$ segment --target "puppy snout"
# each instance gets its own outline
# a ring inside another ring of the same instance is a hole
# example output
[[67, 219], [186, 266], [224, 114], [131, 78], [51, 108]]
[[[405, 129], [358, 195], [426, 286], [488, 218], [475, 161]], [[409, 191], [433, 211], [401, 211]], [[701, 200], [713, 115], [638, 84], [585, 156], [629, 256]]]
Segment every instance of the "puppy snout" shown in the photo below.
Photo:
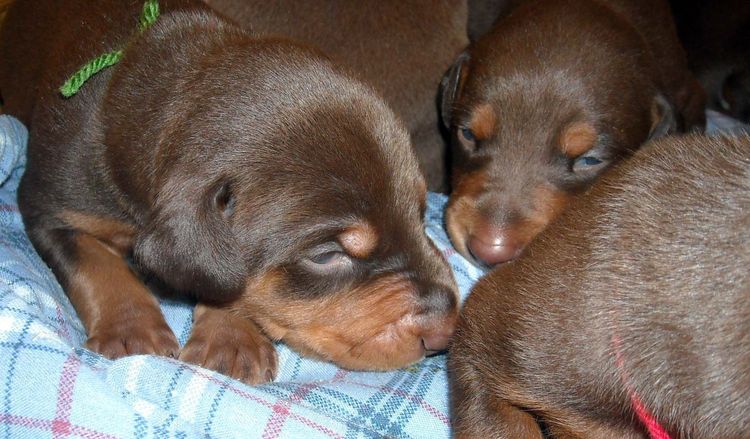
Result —
[[524, 245], [520, 243], [507, 228], [501, 227], [486, 223], [482, 223], [472, 231], [467, 244], [469, 252], [479, 262], [488, 266], [492, 266], [509, 261], [516, 258], [521, 252]]
[[423, 305], [422, 331], [421, 338], [422, 344], [426, 355], [432, 355], [447, 349], [450, 340], [455, 329], [458, 312], [458, 304], [457, 295], [455, 291], [448, 288], [439, 288], [435, 287]]

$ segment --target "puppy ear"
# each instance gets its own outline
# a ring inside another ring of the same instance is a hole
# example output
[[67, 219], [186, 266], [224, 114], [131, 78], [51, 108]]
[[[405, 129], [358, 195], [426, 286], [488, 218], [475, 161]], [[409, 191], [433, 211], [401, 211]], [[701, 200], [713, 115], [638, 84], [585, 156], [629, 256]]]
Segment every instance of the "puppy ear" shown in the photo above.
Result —
[[677, 122], [674, 109], [670, 102], [661, 94], [657, 94], [652, 101], [650, 113], [651, 113], [651, 129], [649, 133], [648, 140], [651, 140], [660, 138], [677, 131]]
[[460, 92], [468, 72], [466, 65], [469, 59], [469, 54], [466, 52], [462, 52], [451, 67], [444, 76], [441, 81], [441, 115], [443, 124], [448, 128], [450, 128], [452, 108], [454, 103]]
[[195, 182], [183, 182], [182, 187], [162, 190], [161, 200], [157, 200], [155, 212], [136, 242], [134, 248], [134, 259], [136, 263], [155, 275], [169, 287], [178, 291], [191, 293], [200, 301], [221, 302], [233, 299], [241, 292], [246, 278], [246, 265], [243, 260], [238, 243], [231, 230], [231, 217], [234, 207], [234, 199], [231, 186], [228, 182], [217, 182], [198, 195], [193, 190]]

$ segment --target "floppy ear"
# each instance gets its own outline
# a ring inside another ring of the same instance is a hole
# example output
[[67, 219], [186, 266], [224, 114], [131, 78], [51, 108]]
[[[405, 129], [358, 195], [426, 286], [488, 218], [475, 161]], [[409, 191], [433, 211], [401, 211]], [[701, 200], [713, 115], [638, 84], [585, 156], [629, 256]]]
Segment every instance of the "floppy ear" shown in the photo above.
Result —
[[443, 124], [448, 128], [450, 128], [452, 108], [455, 101], [459, 94], [464, 81], [468, 73], [465, 65], [469, 59], [469, 54], [466, 52], [462, 52], [451, 67], [444, 76], [441, 81], [441, 115]]
[[656, 139], [673, 133], [677, 131], [677, 122], [674, 109], [670, 102], [661, 94], [657, 94], [654, 98], [651, 105], [651, 129], [649, 133], [648, 140]]
[[175, 185], [160, 192], [157, 206], [144, 231], [137, 239], [134, 248], [134, 261], [155, 275], [168, 286], [182, 292], [192, 293], [199, 301], [219, 302], [231, 300], [241, 293], [246, 277], [246, 268], [236, 239], [232, 233], [230, 219], [234, 204], [231, 186], [226, 182], [216, 182], [202, 192], [195, 193], [198, 181], [182, 181], [179, 188]]

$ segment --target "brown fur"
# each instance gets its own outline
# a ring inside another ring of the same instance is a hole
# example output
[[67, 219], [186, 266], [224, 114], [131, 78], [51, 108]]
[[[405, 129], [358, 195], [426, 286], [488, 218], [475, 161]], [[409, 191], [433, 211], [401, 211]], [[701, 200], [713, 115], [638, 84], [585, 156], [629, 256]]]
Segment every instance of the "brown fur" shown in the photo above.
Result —
[[469, 122], [469, 126], [478, 140], [485, 140], [497, 134], [497, 118], [492, 106], [488, 104], [484, 104], [479, 106], [475, 109]]
[[[31, 241], [62, 284], [88, 331], [88, 347], [110, 357], [143, 353], [176, 355], [178, 348], [154, 297], [139, 277], [146, 276], [167, 292], [185, 294], [198, 300], [194, 330], [179, 356], [253, 384], [274, 376], [277, 364], [270, 338], [287, 341], [298, 350], [351, 367], [379, 370], [404, 366], [421, 358], [429, 349], [444, 349], [454, 325], [457, 306], [456, 286], [446, 263], [424, 233], [425, 184], [403, 125], [377, 94], [313, 50], [290, 41], [251, 34], [223, 19], [197, 0], [161, 0], [161, 18], [142, 35], [134, 31], [143, 1], [18, 0], [9, 11], [0, 42], [0, 83], [7, 112], [21, 119], [30, 130], [28, 165], [19, 190], [19, 204]], [[124, 47], [123, 60], [93, 77], [71, 99], [63, 99], [57, 89], [79, 67], [100, 54]], [[398, 335], [370, 341], [361, 338], [383, 333]]]
[[[703, 92], [689, 71], [665, 0], [528, 0], [506, 13], [460, 56], [443, 81], [442, 115], [453, 136], [453, 182], [457, 189], [466, 175], [484, 174], [484, 190], [468, 195], [460, 189], [452, 193], [447, 214], [448, 230], [455, 245], [464, 256], [484, 265], [494, 265], [516, 257], [537, 233], [563, 210], [538, 204], [536, 194], [550, 186], [569, 195], [586, 189], [604, 169], [636, 150], [645, 140], [681, 130], [703, 129]], [[530, 221], [543, 226], [533, 230], [522, 225]], [[473, 209], [472, 213], [451, 211], [455, 209]], [[474, 197], [470, 202], [459, 201], [466, 196]], [[458, 225], [451, 224], [457, 220], [467, 221]]]
[[262, 34], [281, 35], [312, 44], [337, 61], [348, 67], [358, 78], [373, 86], [404, 121], [411, 136], [420, 165], [431, 190], [445, 191], [448, 183], [446, 158], [447, 142], [442, 134], [436, 104], [440, 79], [455, 57], [468, 43], [466, 32], [467, 11], [466, 0], [359, 0], [205, 0], [210, 6], [251, 30]]
[[378, 232], [369, 224], [363, 223], [354, 225], [340, 234], [339, 240], [343, 248], [350, 254], [361, 259], [367, 259], [377, 247], [379, 241]]
[[438, 319], [431, 317], [431, 310], [425, 310], [416, 298], [413, 283], [403, 275], [392, 275], [350, 291], [344, 291], [313, 303], [303, 300], [270, 295], [264, 296], [260, 291], [271, 292], [275, 289], [283, 288], [284, 278], [278, 272], [260, 281], [267, 287], [259, 289], [252, 287], [256, 293], [242, 297], [236, 305], [237, 309], [248, 310], [273, 338], [286, 340], [291, 346], [307, 355], [335, 362], [347, 368], [385, 370], [391, 368], [391, 364], [407, 364], [420, 359], [428, 348], [421, 340], [430, 338], [427, 333], [444, 334], [446, 341], [450, 333], [441, 328], [453, 328], [457, 315], [456, 311]]
[[450, 351], [449, 366], [456, 437], [542, 438], [542, 431], [532, 419], [542, 420], [552, 438], [646, 438], [644, 427], [635, 417], [628, 391], [629, 387], [674, 439], [747, 438], [750, 425], [750, 225], [750, 137], [715, 139], [693, 135], [653, 141], [604, 176], [590, 192], [577, 198], [553, 225], [538, 236], [518, 259], [495, 269], [474, 287], [465, 305]]

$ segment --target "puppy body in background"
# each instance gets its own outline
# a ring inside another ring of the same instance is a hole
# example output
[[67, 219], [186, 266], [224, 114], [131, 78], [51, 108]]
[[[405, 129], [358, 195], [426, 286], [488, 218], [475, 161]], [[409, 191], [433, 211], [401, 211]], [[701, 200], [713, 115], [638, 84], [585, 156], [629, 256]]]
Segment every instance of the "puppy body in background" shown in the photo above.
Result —
[[373, 86], [406, 124], [411, 136], [416, 153], [430, 190], [444, 192], [447, 188], [447, 145], [441, 130], [437, 108], [438, 91], [441, 78], [457, 55], [467, 44], [467, 11], [466, 0], [356, 0], [203, 0], [208, 4], [246, 28], [262, 34], [285, 36], [311, 44], [347, 68], [358, 78]]
[[501, 14], [501, 18], [460, 56], [444, 80], [442, 107], [443, 119], [453, 135], [453, 189], [446, 214], [447, 229], [455, 246], [464, 256], [484, 265], [494, 265], [516, 258], [526, 245], [564, 210], [572, 194], [585, 190], [606, 168], [636, 150], [644, 141], [676, 131], [704, 128], [704, 92], [689, 71], [665, 0], [528, 0]]
[[[177, 343], [140, 275], [154, 276], [169, 289], [197, 298], [193, 334], [178, 356], [254, 384], [274, 377], [277, 359], [270, 339], [283, 340], [302, 353], [356, 369], [389, 369], [422, 359], [426, 351], [443, 349], [453, 328], [458, 302], [450, 269], [423, 232], [425, 185], [402, 124], [375, 93], [310, 50], [287, 41], [259, 38], [225, 21], [199, 1], [161, 0], [161, 17], [145, 31], [137, 31], [142, 1], [89, 1], [19, 0], [9, 10], [2, 32], [0, 82], [7, 112], [23, 120], [30, 132], [28, 165], [19, 190], [19, 204], [31, 241], [58, 278], [88, 331], [87, 347], [112, 358], [136, 354], [178, 355]], [[124, 49], [123, 60], [88, 80], [69, 100], [62, 97], [58, 88], [86, 62], [116, 49]], [[139, 272], [134, 272], [125, 261], [131, 254]]]
[[680, 38], [686, 49], [689, 65], [706, 90], [708, 108], [722, 112], [746, 123], [750, 123], [750, 3], [745, 0], [671, 0], [671, 4]]
[[475, 286], [464, 307], [449, 358], [455, 433], [458, 438], [543, 438], [536, 419], [546, 423], [553, 438], [645, 438], [648, 415], [674, 439], [747, 439], [750, 421], [750, 137], [712, 138], [693, 135], [654, 141], [606, 175], [530, 245], [522, 257], [491, 272]]

